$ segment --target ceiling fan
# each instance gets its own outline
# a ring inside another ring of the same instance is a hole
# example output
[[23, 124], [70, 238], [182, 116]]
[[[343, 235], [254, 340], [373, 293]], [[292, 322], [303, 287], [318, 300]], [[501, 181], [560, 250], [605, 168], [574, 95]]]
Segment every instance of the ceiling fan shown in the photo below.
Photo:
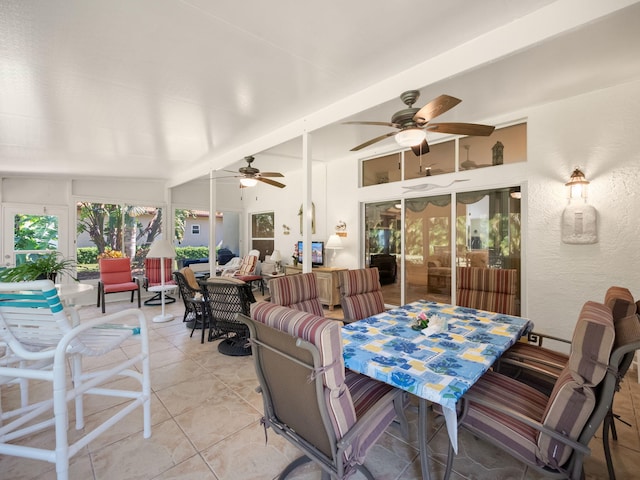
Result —
[[466, 160], [462, 162], [461, 162], [460, 166], [462, 170], [467, 170], [485, 167], [489, 166], [493, 166], [490, 164], [478, 164], [475, 162], [469, 159], [469, 155], [470, 145], [463, 145], [463, 146], [466, 150]]
[[415, 173], [420, 176], [424, 176], [428, 177], [433, 175], [434, 174], [439, 174], [444, 173], [446, 172], [442, 169], [436, 168], [432, 168], [438, 163], [434, 163], [424, 166], [423, 168], [422, 162], [422, 158], [420, 158], [420, 160], [419, 171]]
[[[283, 188], [287, 185], [266, 177], [283, 177], [282, 173], [274, 172], [259, 172], [261, 171], [250, 164], [256, 159], [252, 156], [248, 156], [243, 159], [247, 162], [247, 166], [239, 168], [237, 172], [241, 175], [235, 175], [236, 178], [240, 178], [240, 188], [254, 187], [259, 181], [279, 188]], [[237, 173], [229, 170], [223, 170], [230, 173]]]
[[408, 107], [397, 112], [393, 115], [390, 122], [362, 121], [354, 121], [344, 122], [345, 124], [374, 125], [393, 127], [398, 130], [378, 136], [351, 149], [351, 151], [357, 151], [362, 149], [389, 137], [394, 136], [397, 143], [402, 146], [411, 148], [414, 154], [418, 156], [429, 151], [429, 147], [426, 138], [426, 131], [474, 136], [490, 136], [496, 127], [487, 125], [468, 123], [451, 122], [445, 123], [428, 123], [433, 119], [451, 109], [462, 101], [457, 98], [443, 94], [431, 101], [421, 108], [412, 107], [421, 94], [416, 90], [410, 90], [401, 94], [400, 98]]

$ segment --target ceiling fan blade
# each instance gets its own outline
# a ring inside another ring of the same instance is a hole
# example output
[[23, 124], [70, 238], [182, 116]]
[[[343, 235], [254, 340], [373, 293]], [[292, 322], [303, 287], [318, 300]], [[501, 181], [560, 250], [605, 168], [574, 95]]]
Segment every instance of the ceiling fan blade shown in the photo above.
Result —
[[395, 135], [398, 132], [390, 132], [383, 135], [374, 138], [366, 142], [351, 149], [351, 151], [357, 151], [359, 150], [391, 136]]
[[436, 123], [427, 125], [426, 129], [433, 132], [477, 136], [490, 136], [496, 128], [494, 126], [469, 123], [460, 123], [452, 122], [450, 123]]
[[265, 177], [284, 177], [284, 175], [278, 172], [262, 172], [258, 174], [258, 176]]
[[411, 147], [412, 153], [413, 151], [414, 155], [419, 157], [421, 154], [425, 154], [429, 152], [429, 146], [427, 141], [425, 138], [421, 144], [414, 146]]
[[413, 120], [417, 123], [421, 125], [442, 114], [454, 107], [462, 101], [460, 99], [447, 95], [441, 95], [424, 106], [414, 115]]
[[370, 125], [383, 126], [399, 128], [401, 127], [397, 124], [389, 122], [366, 121], [365, 121], [346, 121], [348, 122], [343, 122], [343, 124], [364, 125]]
[[256, 177], [256, 180], [279, 188], [283, 188], [287, 186], [286, 185], [276, 181], [268, 179], [269, 178]]

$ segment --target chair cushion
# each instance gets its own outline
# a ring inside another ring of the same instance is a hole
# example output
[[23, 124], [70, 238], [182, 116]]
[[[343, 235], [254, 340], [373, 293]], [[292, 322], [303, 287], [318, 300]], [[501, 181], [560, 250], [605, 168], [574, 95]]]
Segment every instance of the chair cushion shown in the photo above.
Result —
[[195, 275], [193, 271], [190, 267], [185, 267], [179, 270], [179, 271], [184, 277], [189, 287], [194, 290], [200, 290], [200, 286], [197, 281], [195, 277]]
[[[162, 285], [162, 273], [161, 258], [145, 258], [145, 277], [147, 278], [148, 286]], [[172, 277], [172, 266], [173, 260], [170, 258], [165, 258], [165, 266], [164, 273], [165, 275], [164, 284], [175, 284], [175, 283]]]
[[108, 259], [99, 259], [100, 279], [104, 285], [113, 284], [123, 284], [132, 282], [131, 263], [129, 258], [112, 258]]
[[246, 255], [243, 259], [238, 270], [235, 274], [236, 276], [241, 275], [249, 275], [253, 274], [255, 270], [258, 257], [251, 255]]
[[343, 310], [344, 320], [359, 320], [364, 319], [385, 311], [384, 299], [381, 291], [377, 291], [356, 295], [341, 298], [341, 306]]
[[[489, 408], [471, 402], [467, 415], [463, 420], [464, 424], [472, 431], [495, 440], [514, 456], [530, 463], [536, 461], [537, 441], [537, 430], [525, 424]], [[469, 394], [480, 399], [508, 406], [517, 412], [540, 422], [549, 398], [534, 388], [511, 378], [488, 370], [469, 390]]]
[[318, 316], [324, 316], [323, 309], [318, 297], [318, 292], [316, 276], [312, 273], [302, 273], [304, 274], [288, 275], [282, 277], [271, 279], [269, 283], [269, 287], [272, 303], [311, 313]]
[[[570, 438], [576, 440], [582, 431], [594, 408], [596, 401], [593, 388], [585, 385], [575, 380], [574, 375], [568, 364], [560, 374], [555, 384], [543, 417], [543, 424], [548, 427], [557, 431], [562, 432]], [[568, 459], [573, 449], [547, 435], [539, 434], [537, 456], [545, 463], [555, 467], [561, 467]]]
[[341, 297], [341, 304], [345, 320], [359, 320], [385, 311], [384, 300], [379, 279], [377, 268], [364, 268], [366, 269], [347, 270], [339, 272]]
[[625, 300], [631, 303], [634, 303], [634, 299], [631, 293], [627, 288], [617, 286], [613, 286], [609, 288], [605, 294], [604, 304], [613, 309], [611, 304], [614, 300], [619, 299]]
[[606, 372], [615, 338], [615, 330], [611, 310], [604, 305], [594, 302], [586, 302], [582, 309], [574, 331], [568, 365], [573, 373], [575, 380], [589, 386], [596, 386], [604, 377]]
[[[611, 311], [607, 306], [594, 302], [586, 302], [581, 311], [574, 332], [569, 359], [567, 364], [556, 381], [543, 416], [543, 425], [563, 433], [573, 440], [577, 439], [593, 410], [596, 401], [593, 387], [599, 384], [606, 372], [615, 338], [615, 331]], [[538, 440], [538, 458], [549, 465], [560, 467], [569, 459], [572, 449], [544, 434], [540, 434]]]
[[128, 291], [134, 291], [139, 288], [138, 284], [134, 282], [123, 282], [125, 283], [120, 283], [104, 284], [103, 287], [105, 293], [112, 293]]
[[381, 287], [379, 279], [379, 273], [377, 267], [369, 268], [340, 271], [341, 285], [341, 290], [344, 296], [350, 296], [375, 291], [379, 291]]
[[340, 330], [340, 322], [297, 310], [263, 301], [252, 304], [251, 309], [251, 317], [255, 320], [316, 345], [320, 349], [321, 364], [324, 369], [324, 384], [332, 389], [337, 388], [344, 383], [344, 361], [342, 357], [342, 340]]
[[[351, 396], [356, 415], [356, 418], [360, 418], [368, 412], [380, 400], [388, 393], [394, 390], [394, 387], [347, 369], [345, 381]], [[356, 457], [356, 462], [360, 463], [364, 462], [365, 453], [373, 445], [391, 422], [395, 419], [396, 414], [393, 404], [388, 404], [382, 412], [376, 417], [375, 421], [371, 422], [368, 429], [362, 431], [359, 437], [357, 445], [353, 453]]]
[[325, 396], [331, 420], [337, 437], [341, 438], [355, 423], [357, 418], [351, 395], [345, 383], [345, 370], [342, 350], [341, 323], [322, 317], [267, 302], [258, 302], [251, 305], [251, 316], [253, 320], [307, 341], [316, 346], [319, 350], [321, 370], [316, 374], [321, 374], [326, 389]]
[[518, 271], [514, 269], [500, 269], [469, 267], [457, 267], [457, 301], [458, 305], [479, 309], [513, 315], [517, 314], [516, 299]]

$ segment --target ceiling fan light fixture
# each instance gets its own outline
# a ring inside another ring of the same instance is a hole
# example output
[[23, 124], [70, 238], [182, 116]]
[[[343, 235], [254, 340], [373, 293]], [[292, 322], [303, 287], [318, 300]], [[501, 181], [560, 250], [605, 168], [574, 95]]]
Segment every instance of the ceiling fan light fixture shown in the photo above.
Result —
[[249, 178], [245, 177], [240, 179], [240, 184], [245, 187], [253, 187], [258, 184], [258, 180], [254, 178]]
[[420, 144], [424, 141], [426, 137], [426, 133], [424, 130], [417, 128], [410, 128], [399, 131], [394, 137], [397, 144], [404, 147], [408, 147], [415, 146]]

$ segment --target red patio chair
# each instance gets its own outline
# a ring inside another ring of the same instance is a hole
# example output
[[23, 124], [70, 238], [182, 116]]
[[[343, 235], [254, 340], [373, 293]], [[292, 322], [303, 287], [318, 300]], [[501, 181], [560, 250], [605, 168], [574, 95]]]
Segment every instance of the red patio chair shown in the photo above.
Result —
[[100, 279], [98, 285], [97, 307], [102, 306], [102, 313], [105, 313], [105, 294], [131, 291], [131, 303], [134, 299], [134, 294], [137, 290], [138, 296], [138, 308], [141, 308], [140, 287], [139, 280], [132, 275], [130, 258], [108, 258], [104, 259], [99, 259]]

